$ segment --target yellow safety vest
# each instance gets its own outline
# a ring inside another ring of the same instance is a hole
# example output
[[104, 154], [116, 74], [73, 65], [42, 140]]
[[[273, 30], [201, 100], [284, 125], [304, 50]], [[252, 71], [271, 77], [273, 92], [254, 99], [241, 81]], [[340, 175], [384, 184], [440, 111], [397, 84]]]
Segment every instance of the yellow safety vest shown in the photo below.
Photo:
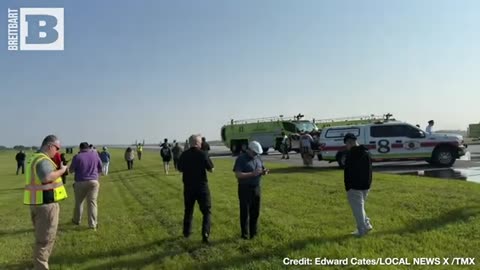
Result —
[[143, 146], [137, 146], [137, 150], [138, 152], [142, 152], [143, 150]]
[[51, 163], [53, 167], [56, 167], [55, 163], [46, 155], [42, 153], [35, 153], [28, 161], [26, 171], [26, 179], [24, 193], [24, 204], [31, 205], [39, 205], [44, 204], [43, 192], [48, 191], [53, 192], [53, 198], [54, 202], [63, 200], [67, 198], [67, 193], [65, 188], [63, 185], [62, 178], [60, 177], [53, 181], [48, 183], [43, 183], [40, 179], [37, 174], [36, 167], [39, 161], [46, 159]]

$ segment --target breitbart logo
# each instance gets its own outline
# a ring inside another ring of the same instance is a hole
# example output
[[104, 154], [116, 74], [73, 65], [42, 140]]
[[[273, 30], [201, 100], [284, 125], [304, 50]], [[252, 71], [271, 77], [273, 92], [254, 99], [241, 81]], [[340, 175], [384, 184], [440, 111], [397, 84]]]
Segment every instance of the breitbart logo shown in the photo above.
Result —
[[12, 51], [23, 50], [64, 50], [64, 8], [26, 8], [12, 9], [8, 8], [8, 44], [7, 48]]

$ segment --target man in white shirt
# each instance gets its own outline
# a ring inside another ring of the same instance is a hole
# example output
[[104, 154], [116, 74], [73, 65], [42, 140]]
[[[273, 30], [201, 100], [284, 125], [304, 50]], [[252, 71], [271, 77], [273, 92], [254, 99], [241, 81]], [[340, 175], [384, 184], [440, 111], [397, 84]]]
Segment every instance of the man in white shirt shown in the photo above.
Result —
[[289, 160], [289, 139], [287, 135], [283, 132], [281, 133], [283, 138], [282, 139], [281, 146], [280, 146], [282, 154], [282, 159], [285, 159], [285, 155], [287, 160], [288, 158]]
[[428, 123], [428, 127], [427, 125], [425, 132], [426, 131], [427, 134], [432, 134], [433, 132], [434, 120], [430, 120]]

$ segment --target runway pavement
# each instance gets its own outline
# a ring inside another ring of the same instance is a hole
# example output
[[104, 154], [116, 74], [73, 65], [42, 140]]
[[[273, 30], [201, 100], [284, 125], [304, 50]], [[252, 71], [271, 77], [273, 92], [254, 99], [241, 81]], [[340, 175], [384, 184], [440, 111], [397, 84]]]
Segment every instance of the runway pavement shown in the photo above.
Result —
[[[469, 146], [467, 155], [457, 160], [451, 168], [443, 168], [434, 166], [422, 161], [413, 161], [391, 162], [374, 163], [373, 168], [374, 172], [424, 176], [472, 181], [480, 183], [480, 145], [475, 145], [473, 146]], [[275, 162], [297, 166], [304, 166], [299, 153], [290, 153], [290, 159], [286, 160], [281, 160], [281, 154], [275, 151], [269, 151], [267, 155], [262, 155], [261, 158], [266, 162]], [[331, 163], [324, 161], [319, 161], [315, 158], [313, 167], [324, 168], [339, 168], [336, 162]], [[226, 149], [216, 148], [217, 152], [213, 152], [212, 158], [215, 158], [228, 156], [232, 158], [230, 153]]]
[[[465, 156], [455, 162], [454, 166], [450, 168], [441, 168], [434, 166], [422, 161], [419, 162], [415, 161], [391, 162], [375, 163], [373, 165], [374, 172], [424, 176], [472, 181], [480, 183], [480, 145], [472, 145], [467, 148], [468, 152]], [[292, 152], [289, 160], [282, 160], [281, 155], [278, 151], [270, 150], [267, 155], [262, 155], [261, 158], [266, 162], [276, 162], [296, 166], [304, 166], [299, 154]], [[212, 146], [210, 153], [211, 159], [220, 158], [229, 158], [234, 159], [229, 149], [223, 146]], [[314, 163], [314, 167], [323, 168], [339, 168], [336, 162], [331, 163], [324, 161], [319, 161], [315, 158]], [[148, 150], [154, 150], [158, 151], [159, 147], [149, 147]]]

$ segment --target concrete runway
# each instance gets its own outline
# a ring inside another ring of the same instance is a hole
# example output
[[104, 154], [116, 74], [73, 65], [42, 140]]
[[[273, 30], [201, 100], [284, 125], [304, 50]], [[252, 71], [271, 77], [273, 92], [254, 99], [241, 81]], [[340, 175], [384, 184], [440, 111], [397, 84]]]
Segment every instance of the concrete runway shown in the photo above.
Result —
[[[467, 149], [467, 154], [463, 157], [455, 162], [454, 166], [450, 168], [441, 168], [428, 164], [427, 162], [419, 161], [390, 162], [374, 163], [373, 166], [374, 172], [424, 176], [471, 181], [480, 183], [480, 145], [470, 145]], [[261, 155], [263, 161], [270, 162], [276, 162], [296, 166], [304, 166], [299, 154], [292, 152], [289, 160], [282, 160], [281, 155], [278, 151], [270, 150], [267, 155]], [[210, 153], [211, 159], [220, 158], [229, 158], [234, 159], [229, 149], [223, 146], [212, 146]], [[314, 167], [319, 168], [326, 168], [333, 169], [338, 167], [337, 162], [331, 163], [314, 159]], [[144, 148], [153, 151], [159, 151], [159, 146], [153, 147], [146, 147]]]
[[[480, 183], [480, 145], [473, 145], [468, 147], [468, 154], [457, 160], [452, 168], [441, 168], [431, 165], [426, 162], [420, 161], [384, 162], [372, 164], [374, 172], [424, 176], [472, 181]], [[262, 159], [266, 162], [274, 162], [297, 166], [304, 166], [300, 156], [301, 155], [292, 152], [289, 160], [281, 160], [281, 154], [276, 151], [270, 150], [267, 155], [261, 155]], [[217, 147], [214, 149], [212, 148], [211, 154], [212, 158], [229, 157], [234, 159], [226, 147]], [[330, 163], [325, 161], [319, 161], [315, 158], [313, 166], [317, 168], [327, 168], [331, 169], [338, 168], [337, 162]]]

